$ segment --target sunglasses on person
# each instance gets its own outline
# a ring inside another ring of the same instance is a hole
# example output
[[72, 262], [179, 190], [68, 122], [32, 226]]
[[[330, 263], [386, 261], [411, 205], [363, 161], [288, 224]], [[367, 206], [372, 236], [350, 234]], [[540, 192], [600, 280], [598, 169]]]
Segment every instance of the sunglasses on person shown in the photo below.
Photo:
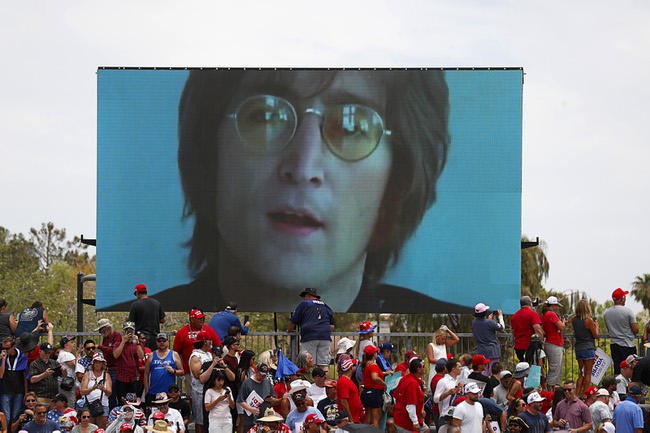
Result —
[[84, 350], [88, 351], [92, 351], [96, 350], [96, 346], [89, 346], [84, 348], [86, 349]]
[[[351, 162], [359, 161], [369, 156], [375, 151], [384, 135], [391, 136], [391, 131], [385, 129], [382, 117], [374, 110], [366, 106], [357, 104], [340, 104], [328, 106], [323, 110], [307, 107], [301, 114], [313, 114], [321, 117], [321, 134], [329, 150], [340, 159]], [[294, 106], [286, 99], [271, 95], [255, 95], [243, 101], [234, 113], [229, 115], [235, 122], [238, 135], [251, 151], [266, 154], [280, 151], [293, 139], [299, 123], [298, 114]]]
[[82, 414], [81, 419], [89, 419], [92, 417], [88, 415], [83, 415]]
[[565, 393], [570, 392], [574, 391], [573, 390], [573, 388], [563, 388], [563, 390]]
[[302, 401], [303, 402], [297, 402], [294, 404], [298, 407], [301, 407], [306, 405], [306, 402]]
[[2, 346], [2, 350], [9, 350], [14, 346]]
[[24, 401], [27, 403], [34, 403], [38, 400], [34, 399], [28, 399]]
[[41, 415], [45, 415], [46, 413], [46, 411], [39, 411], [34, 413], [37, 413], [35, 414]]
[[155, 340], [159, 343], [165, 342], [169, 341], [166, 339], [162, 339], [163, 338]]

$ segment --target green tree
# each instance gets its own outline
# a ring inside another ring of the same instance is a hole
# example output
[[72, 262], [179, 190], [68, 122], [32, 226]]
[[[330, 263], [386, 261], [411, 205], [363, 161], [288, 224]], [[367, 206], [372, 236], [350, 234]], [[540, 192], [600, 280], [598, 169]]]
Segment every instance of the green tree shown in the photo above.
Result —
[[[533, 298], [541, 297], [543, 289], [543, 281], [548, 277], [550, 266], [545, 253], [546, 243], [540, 239], [538, 246], [524, 249], [521, 252], [521, 289], [522, 295], [527, 295]], [[530, 240], [523, 234], [521, 242], [530, 242]]]
[[644, 274], [641, 276], [637, 276], [632, 283], [632, 288], [631, 293], [634, 299], [639, 302], [643, 305], [644, 309], [650, 311], [650, 274]]

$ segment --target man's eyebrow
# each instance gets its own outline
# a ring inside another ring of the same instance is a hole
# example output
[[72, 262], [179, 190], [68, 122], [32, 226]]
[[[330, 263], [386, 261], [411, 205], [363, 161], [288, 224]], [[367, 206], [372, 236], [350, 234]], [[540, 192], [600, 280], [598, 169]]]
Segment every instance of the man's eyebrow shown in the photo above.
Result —
[[367, 106], [379, 112], [384, 112], [384, 107], [377, 100], [376, 98], [370, 98], [353, 92], [343, 91], [336, 91], [321, 95], [323, 100], [327, 104], [337, 105], [344, 104], [355, 104]]

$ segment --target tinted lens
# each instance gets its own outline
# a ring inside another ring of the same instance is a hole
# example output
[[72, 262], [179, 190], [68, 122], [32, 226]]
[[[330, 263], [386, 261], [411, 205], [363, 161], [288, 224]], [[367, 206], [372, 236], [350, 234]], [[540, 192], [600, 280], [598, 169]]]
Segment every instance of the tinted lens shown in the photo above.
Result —
[[278, 97], [266, 95], [251, 97], [243, 102], [237, 111], [236, 118], [237, 131], [240, 137], [252, 151], [261, 153], [274, 152], [281, 150], [292, 138], [297, 124], [296, 113], [292, 105], [287, 101]]
[[384, 133], [384, 129], [382, 120], [378, 113], [367, 107], [359, 105], [349, 104], [329, 108], [324, 119], [323, 130], [323, 136], [331, 151], [340, 158], [347, 161], [358, 161], [370, 155], [377, 147]]

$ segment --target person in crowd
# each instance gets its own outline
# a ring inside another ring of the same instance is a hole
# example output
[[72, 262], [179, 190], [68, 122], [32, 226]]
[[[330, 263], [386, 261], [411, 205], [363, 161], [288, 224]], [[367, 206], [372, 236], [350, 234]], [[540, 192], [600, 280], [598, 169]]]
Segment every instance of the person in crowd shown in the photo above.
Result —
[[104, 408], [104, 414], [92, 418], [92, 422], [104, 429], [106, 428], [109, 411], [109, 397], [113, 391], [113, 385], [110, 376], [106, 370], [106, 360], [100, 353], [96, 353], [93, 358], [89, 371], [85, 373], [81, 385], [80, 393], [87, 405], [94, 401], [99, 400]]
[[41, 301], [34, 301], [31, 306], [22, 310], [17, 319], [18, 323], [14, 335], [19, 336], [26, 332], [31, 333], [36, 332], [43, 333], [47, 332], [46, 326], [50, 322], [46, 311], [44, 305]]
[[93, 418], [91, 414], [89, 409], [83, 408], [79, 410], [78, 416], [80, 423], [72, 429], [71, 433], [91, 433], [96, 431], [102, 428], [92, 422]]
[[316, 406], [320, 413], [324, 415], [325, 419], [329, 426], [336, 426], [335, 420], [339, 410], [337, 400], [337, 381], [329, 379], [324, 382], [326, 393], [325, 397], [320, 400]]
[[21, 430], [24, 430], [24, 426], [30, 421], [34, 418], [34, 411], [37, 400], [36, 394], [32, 391], [28, 391], [25, 395], [23, 400], [24, 404], [22, 408], [18, 411], [11, 424], [11, 432], [16, 433]]
[[559, 311], [561, 305], [556, 296], [550, 296], [544, 304], [541, 318], [542, 324], [546, 339], [544, 345], [544, 349], [548, 365], [547, 379], [550, 385], [552, 386], [561, 384], [562, 376], [562, 367], [564, 355], [564, 344], [563, 331], [569, 318], [560, 316]]
[[296, 372], [300, 378], [314, 384], [314, 379], [312, 375], [312, 371], [314, 368], [315, 362], [313, 356], [308, 351], [302, 350], [299, 354], [296, 359], [296, 366], [300, 369]]
[[489, 380], [489, 381], [492, 386], [493, 389], [498, 386], [500, 385], [500, 376], [499, 378], [500, 373], [503, 369], [503, 364], [500, 362], [495, 362], [491, 364]]
[[182, 416], [177, 410], [170, 408], [169, 403], [170, 400], [166, 393], [163, 392], [156, 395], [154, 402], [153, 400], [154, 410], [147, 420], [147, 430], [150, 426], [154, 426], [157, 420], [165, 420], [169, 428], [174, 433], [185, 433], [185, 425]]
[[337, 343], [337, 350], [336, 354], [335, 363], [338, 363], [339, 357], [344, 354], [347, 354], [353, 356], [352, 353], [356, 344], [356, 341], [343, 336]]
[[627, 389], [631, 381], [632, 376], [633, 372], [633, 368], [627, 364], [627, 360], [623, 360], [620, 365], [620, 369], [621, 373], [614, 378], [619, 381], [617, 384], [616, 390], [620, 397], [623, 401], [626, 397]]
[[377, 362], [380, 368], [385, 375], [390, 375], [394, 373], [393, 367], [390, 361], [393, 355], [393, 354], [397, 353], [397, 350], [391, 342], [387, 341], [379, 346], [378, 358]]
[[[239, 363], [240, 357], [239, 348], [240, 350], [240, 340], [232, 336], [227, 336], [223, 341], [223, 346], [226, 350], [226, 352], [223, 356], [224, 361], [232, 371], [236, 371]], [[235, 392], [235, 397], [236, 395], [235, 390], [232, 391]]]
[[464, 353], [458, 357], [461, 363], [461, 372], [459, 380], [464, 381], [465, 381], [471, 372], [472, 360], [472, 356], [466, 353]]
[[6, 338], [11, 337], [15, 337], [18, 323], [16, 319], [12, 314], [7, 311], [8, 307], [8, 301], [4, 298], [0, 298], [0, 341], [2, 341]]
[[337, 382], [337, 401], [339, 408], [345, 411], [349, 416], [353, 423], [361, 423], [361, 415], [363, 406], [360, 399], [358, 389], [353, 380], [355, 373], [357, 363], [356, 359], [347, 355], [343, 355], [339, 358], [338, 367], [339, 378]]
[[314, 358], [314, 363], [324, 369], [328, 368], [331, 358], [330, 348], [331, 340], [331, 334], [334, 330], [335, 325], [333, 312], [331, 308], [321, 300], [321, 296], [317, 295], [317, 290], [313, 288], [306, 288], [299, 295], [304, 299], [298, 306], [291, 317], [288, 324], [287, 332], [295, 332], [296, 326], [300, 326], [301, 346], [301, 351], [308, 351]]
[[489, 364], [490, 364], [491, 360], [486, 358], [481, 354], [480, 354], [473, 357], [471, 362], [472, 364], [472, 369], [471, 373], [467, 376], [468, 381], [473, 381], [477, 382], [482, 390], [482, 395], [487, 398], [491, 397], [493, 393], [493, 389], [488, 377], [485, 373]]
[[463, 385], [457, 382], [461, 369], [460, 361], [456, 360], [455, 358], [451, 358], [447, 362], [446, 366], [447, 370], [447, 374], [439, 381], [434, 391], [433, 397], [434, 403], [439, 404], [439, 412], [441, 416], [439, 422], [438, 428], [448, 423], [448, 419], [441, 415], [447, 413], [450, 406], [452, 406], [453, 400], [458, 394], [462, 392]]
[[175, 382], [169, 386], [168, 391], [168, 396], [170, 397], [169, 406], [171, 408], [179, 411], [182, 417], [185, 427], [185, 431], [188, 431], [188, 427], [190, 419], [191, 412], [191, 408], [190, 403], [186, 400], [181, 398], [181, 391], [179, 386]]
[[[247, 379], [254, 376], [255, 372], [254, 363], [255, 365], [255, 353], [251, 350], [245, 350], [241, 353], [235, 374], [235, 379], [236, 391], [234, 397], [237, 402], [240, 388]], [[237, 404], [237, 416], [238, 418], [237, 423], [238, 433], [243, 433], [243, 416], [244, 410], [241, 405]]]
[[528, 348], [524, 354], [523, 361], [531, 365], [538, 365], [541, 369], [541, 374], [544, 375], [546, 374], [545, 363], [546, 359], [546, 354], [543, 349], [544, 343], [536, 333], [531, 336], [530, 343]]
[[541, 340], [544, 340], [544, 333], [540, 316], [534, 311], [531, 298], [528, 296], [522, 296], [520, 299], [520, 309], [512, 316], [510, 321], [514, 338], [514, 347], [519, 361], [524, 361], [524, 354], [530, 344], [531, 335], [538, 334]]
[[591, 382], [591, 374], [595, 360], [595, 339], [599, 338], [598, 322], [593, 315], [588, 300], [582, 299], [577, 302], [575, 309], [575, 314], [571, 320], [575, 336], [575, 342], [574, 346], [576, 358], [578, 362], [578, 372], [579, 376], [576, 383], [576, 394], [581, 397], [583, 388], [588, 387]]
[[202, 330], [195, 338], [194, 349], [189, 359], [189, 363], [191, 374], [191, 384], [192, 406], [195, 422], [195, 427], [196, 433], [204, 433], [204, 416], [203, 412], [204, 404], [204, 385], [210, 378], [215, 369], [223, 369], [223, 371], [230, 381], [235, 380], [235, 373], [231, 371], [219, 356], [215, 356], [209, 352], [212, 348], [212, 334]]
[[246, 433], [266, 433], [270, 432], [279, 433], [292, 433], [288, 426], [284, 422], [284, 418], [279, 414], [270, 408], [267, 408], [261, 417], [257, 418], [257, 423]]
[[[447, 371], [447, 358], [439, 358], [434, 368], [436, 373], [433, 377], [431, 382], [428, 386], [428, 388], [432, 393], [436, 391], [435, 390], [439, 381], [446, 375]], [[430, 425], [437, 425], [440, 417], [439, 404], [432, 404], [430, 419], [424, 420]], [[418, 357], [412, 358], [414, 359]]]
[[627, 397], [616, 406], [613, 412], [612, 420], [616, 427], [616, 433], [640, 433], [644, 431], [644, 420], [643, 411], [639, 405], [643, 397], [643, 392], [640, 387], [633, 385], [627, 391]]
[[456, 334], [445, 325], [442, 325], [434, 334], [433, 339], [434, 340], [427, 345], [426, 350], [427, 361], [429, 362], [429, 375], [426, 384], [429, 385], [435, 373], [435, 366], [438, 359], [443, 358], [447, 359], [447, 349], [457, 344], [460, 340]]
[[[303, 431], [306, 433], [319, 433], [322, 431], [322, 427], [325, 422], [323, 418], [322, 420], [317, 414], [311, 414], [306, 416], [303, 422]], [[327, 431], [327, 429], [324, 430]]]
[[[409, 367], [410, 361], [414, 359], [419, 357], [415, 351], [411, 350], [407, 350], [404, 357], [404, 361], [398, 364], [395, 369], [395, 372], [402, 372], [402, 377], [409, 373]], [[430, 384], [424, 384], [428, 386]], [[446, 357], [445, 360], [446, 362]]]
[[452, 416], [451, 427], [459, 427], [461, 432], [466, 433], [482, 433], [486, 431], [486, 427], [484, 423], [483, 409], [482, 405], [478, 402], [481, 390], [475, 382], [469, 382], [464, 387], [464, 391], [467, 398], [456, 406]]
[[[260, 364], [253, 375], [245, 380], [242, 385], [236, 402], [244, 409], [244, 414], [241, 427], [243, 432], [249, 430], [255, 422], [256, 417], [260, 415], [267, 407], [271, 407], [280, 403], [282, 400], [276, 397], [271, 381], [267, 380], [268, 368], [267, 364]], [[304, 394], [301, 394], [304, 400]]]
[[37, 402], [34, 408], [33, 420], [29, 422], [24, 426], [24, 430], [29, 433], [52, 433], [60, 428], [58, 423], [47, 419], [46, 415], [48, 411], [49, 404], [41, 402]]
[[[78, 349], [75, 348], [75, 336], [65, 336], [61, 338], [59, 345], [61, 349], [57, 358], [57, 362], [67, 371], [66, 377], [76, 379], [75, 369], [77, 360], [80, 356], [83, 349], [83, 345], [80, 345]], [[59, 377], [59, 392], [67, 397], [67, 401], [74, 402], [76, 399], [76, 393], [78, 388], [76, 380], [74, 382], [71, 389], [65, 389], [61, 386], [63, 385], [62, 377]]]
[[525, 380], [528, 375], [530, 371], [530, 365], [525, 362], [521, 362], [516, 365], [515, 370], [513, 374], [513, 379], [509, 383], [509, 387], [507, 397], [509, 404], [513, 400], [517, 398], [522, 398], [524, 389]]
[[121, 403], [123, 404], [110, 410], [108, 417], [107, 424], [109, 427], [121, 416], [123, 421], [139, 426], [143, 428], [146, 426], [147, 418], [141, 406], [142, 400], [134, 393], [128, 393]]
[[138, 299], [131, 304], [129, 315], [127, 320], [135, 324], [135, 331], [141, 331], [147, 336], [147, 345], [152, 351], [157, 349], [156, 342], [156, 336], [160, 331], [160, 324], [165, 323], [165, 314], [159, 301], [155, 299], [148, 297], [148, 290], [145, 284], [137, 284], [134, 289], [134, 294]]
[[0, 394], [0, 401], [3, 413], [6, 419], [10, 422], [15, 419], [21, 407], [24, 397], [28, 391], [28, 384], [27, 380], [28, 366], [27, 359], [24, 353], [16, 347], [16, 341], [14, 337], [10, 336], [4, 338], [2, 342], [2, 350], [0, 353], [0, 378], [2, 381], [2, 391]]
[[210, 327], [215, 330], [221, 341], [223, 341], [228, 335], [228, 331], [230, 327], [235, 326], [241, 330], [241, 335], [247, 335], [249, 331], [250, 321], [246, 321], [243, 326], [238, 316], [238, 305], [234, 302], [230, 302], [223, 311], [216, 313], [209, 322]]
[[195, 307], [190, 310], [188, 323], [177, 331], [174, 338], [173, 351], [181, 355], [182, 361], [182, 367], [185, 374], [185, 381], [186, 389], [191, 389], [191, 370], [189, 364], [190, 356], [195, 349], [194, 345], [199, 334], [203, 332], [208, 337], [214, 347], [222, 345], [220, 338], [212, 328], [205, 324], [205, 315], [201, 309]]
[[508, 431], [511, 433], [529, 433], [529, 427], [527, 423], [520, 417], [516, 416], [512, 416], [508, 418]]
[[493, 394], [492, 398], [500, 407], [505, 408], [509, 405], [507, 398], [508, 391], [510, 386], [510, 382], [513, 380], [512, 373], [507, 370], [502, 370], [499, 374], [499, 385], [493, 388]]
[[[484, 415], [487, 423], [494, 433], [504, 432], [506, 431], [507, 421], [508, 418], [505, 410], [497, 404], [491, 398], [479, 397], [478, 402], [483, 407]], [[499, 431], [495, 430], [493, 422], [496, 422], [498, 426], [498, 430]]]
[[525, 400], [521, 398], [516, 398], [518, 399], [513, 399], [511, 403], [508, 406], [507, 415], [510, 416], [519, 416], [522, 412], [526, 410], [527, 406], [526, 402]]
[[384, 374], [377, 364], [377, 358], [379, 350], [376, 346], [369, 345], [365, 347], [361, 366], [363, 370], [363, 389], [361, 393], [361, 400], [364, 406], [366, 414], [365, 423], [374, 425], [375, 427], [379, 427], [379, 421], [382, 415], [383, 399], [383, 394], [386, 389], [387, 385], [384, 379]]
[[605, 311], [603, 317], [610, 336], [610, 351], [613, 361], [615, 374], [620, 374], [620, 362], [632, 354], [636, 354], [635, 337], [639, 330], [635, 316], [631, 309], [625, 306], [627, 296], [630, 291], [623, 291], [620, 287], [612, 292], [612, 298], [614, 305]]
[[136, 327], [135, 322], [127, 321], [123, 325], [123, 336], [118, 346], [113, 348], [113, 357], [117, 360], [116, 379], [113, 385], [113, 389], [117, 396], [118, 401], [128, 393], [133, 392], [138, 392], [140, 384], [139, 379], [139, 360], [144, 357], [144, 352], [139, 340], [135, 337]]
[[549, 421], [545, 414], [541, 412], [541, 407], [544, 400], [537, 392], [532, 392], [527, 399], [528, 406], [526, 410], [520, 414], [520, 417], [528, 427], [530, 433], [550, 433], [551, 429]]
[[500, 309], [496, 310], [496, 314], [498, 322], [494, 320], [494, 313], [490, 313], [490, 307], [482, 303], [478, 303], [475, 307], [475, 317], [472, 322], [472, 331], [477, 347], [477, 353], [482, 355], [489, 359], [489, 363], [483, 373], [484, 375], [488, 376], [494, 362], [499, 362], [501, 357], [501, 351], [499, 343], [496, 336], [496, 332], [503, 332], [505, 328], [505, 324], [502, 311]]
[[359, 329], [354, 331], [359, 335], [358, 352], [358, 360], [361, 361], [364, 351], [365, 347], [369, 345], [374, 345], [373, 339], [374, 335], [374, 332], [378, 325], [372, 325], [372, 323], [368, 321], [363, 321], [359, 323]]
[[[564, 382], [563, 390], [566, 397], [556, 405], [557, 406], [553, 412], [553, 420], [550, 426], [568, 430], [571, 429], [572, 433], [586, 433], [592, 429], [593, 425], [589, 409], [585, 403], [577, 397], [576, 393], [575, 384], [571, 379]], [[573, 432], [573, 430], [577, 430], [577, 432]]]
[[79, 356], [75, 365], [75, 374], [79, 387], [82, 381], [83, 375], [89, 370], [94, 354], [96, 353], [97, 347], [93, 339], [88, 339], [84, 341], [82, 347], [81, 345], [82, 351], [81, 356]]
[[57, 394], [52, 400], [51, 410], [48, 411], [46, 418], [55, 422], [56, 422], [59, 427], [61, 431], [60, 418], [64, 416], [66, 410], [74, 411], [75, 410], [68, 407], [68, 398], [63, 394]]
[[[117, 371], [117, 359], [114, 355], [114, 351], [121, 343], [122, 339], [122, 335], [115, 330], [109, 319], [103, 318], [97, 322], [97, 326], [94, 330], [102, 335], [102, 343], [97, 346], [102, 353], [106, 361], [107, 370], [111, 378], [112, 383], [115, 384], [117, 379], [116, 377]], [[116, 393], [113, 393], [109, 398], [109, 405], [111, 409], [118, 405], [118, 401]]]
[[143, 427], [146, 426], [146, 419], [143, 412], [134, 406], [127, 404], [119, 407], [119, 411], [111, 422], [109, 414], [109, 425], [105, 433], [115, 433], [123, 431], [123, 426], [127, 426], [135, 432], [143, 433]]
[[609, 397], [609, 393], [605, 388], [600, 388], [595, 395], [595, 399], [594, 403], [589, 406], [589, 410], [591, 415], [594, 431], [599, 427], [601, 423], [610, 422], [611, 424], [612, 418], [612, 412], [608, 405]]
[[393, 393], [395, 401], [394, 416], [394, 424], [398, 433], [403, 433], [416, 431], [425, 432], [430, 428], [425, 423], [422, 417], [424, 406], [424, 388], [423, 377], [426, 371], [424, 361], [418, 358], [414, 358], [409, 365], [409, 373], [401, 379]]
[[601, 387], [607, 390], [610, 394], [610, 398], [608, 404], [611, 410], [613, 411], [615, 406], [618, 404], [621, 399], [616, 390], [616, 388], [619, 382], [614, 376], [608, 375], [603, 378], [601, 382]]
[[33, 389], [37, 396], [39, 402], [42, 402], [49, 406], [54, 396], [58, 394], [58, 383], [56, 377], [60, 375], [64, 377], [67, 375], [67, 370], [63, 368], [57, 361], [50, 359], [49, 355], [52, 350], [52, 345], [49, 343], [42, 343], [40, 346], [39, 358], [29, 365], [29, 380]]
[[315, 415], [322, 421], [325, 417], [314, 407], [308, 405], [306, 400], [307, 396], [302, 390], [293, 394], [292, 396], [296, 409], [290, 412], [286, 419], [286, 424], [292, 431], [296, 431], [296, 424], [303, 423], [303, 427], [308, 416]]
[[168, 334], [164, 333], [159, 333], [156, 340], [158, 348], [146, 362], [145, 367], [144, 380], [143, 384], [146, 404], [149, 405], [155, 398], [158, 393], [167, 392], [170, 386], [176, 381], [176, 377], [185, 375], [182, 366], [182, 362], [179, 354], [169, 348]]
[[144, 384], [144, 378], [145, 368], [147, 361], [151, 358], [153, 351], [146, 346], [147, 342], [147, 338], [145, 333], [141, 331], [136, 331], [136, 337], [139, 341], [144, 353], [144, 358], [139, 358], [138, 363], [139, 379], [140, 383]]
[[233, 422], [231, 414], [231, 409], [235, 408], [235, 402], [232, 397], [231, 390], [224, 386], [227, 375], [221, 370], [216, 370], [211, 376], [209, 380], [206, 384], [204, 403], [205, 410], [209, 412], [208, 418], [209, 420], [209, 433], [232, 433], [233, 429]]
[[326, 397], [326, 392], [325, 383], [327, 379], [327, 373], [321, 367], [317, 366], [312, 371], [312, 377], [314, 381], [307, 390], [307, 396], [312, 399], [314, 406], [317, 406], [320, 401], [321, 400]]

